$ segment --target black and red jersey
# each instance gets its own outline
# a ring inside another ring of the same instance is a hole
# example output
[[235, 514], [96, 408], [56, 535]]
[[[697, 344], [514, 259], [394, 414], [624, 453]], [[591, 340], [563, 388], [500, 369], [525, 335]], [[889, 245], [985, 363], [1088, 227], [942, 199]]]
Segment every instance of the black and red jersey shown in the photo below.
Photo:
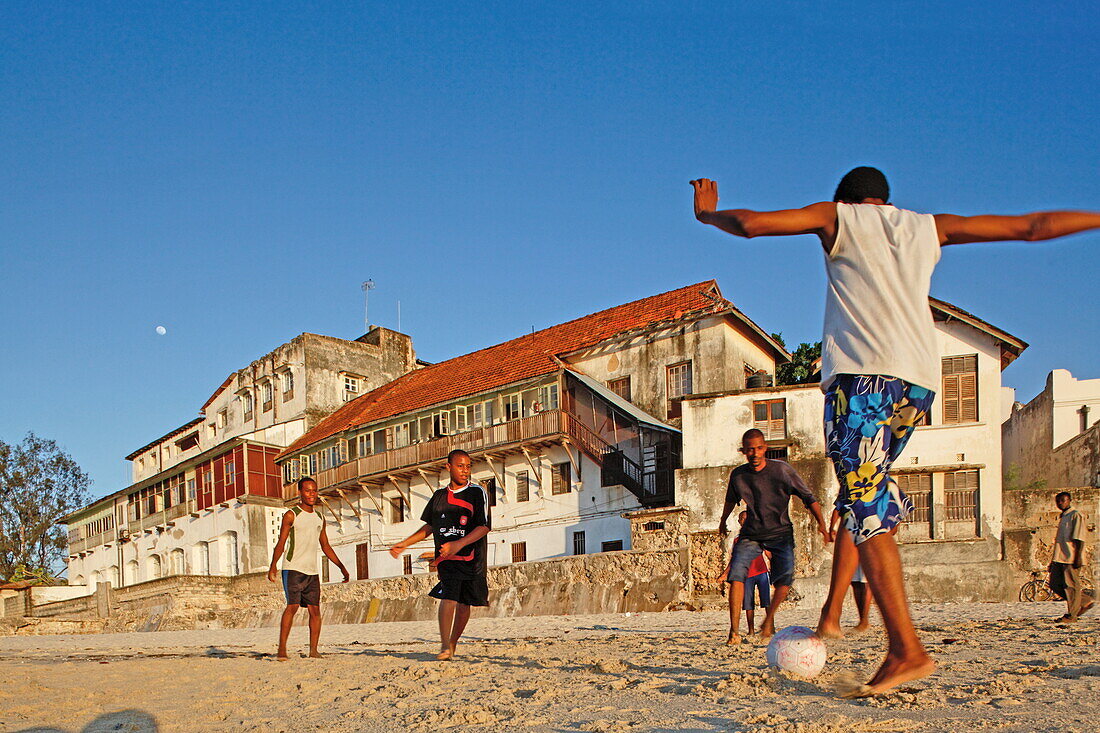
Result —
[[[491, 518], [486, 491], [479, 485], [471, 483], [457, 491], [451, 491], [450, 485], [435, 492], [422, 513], [421, 520], [432, 527], [436, 557], [442, 544], [463, 538], [475, 528], [483, 526], [491, 528]], [[487, 541], [484, 537], [463, 548], [455, 557], [441, 562], [438, 567], [439, 574], [460, 574], [468, 576], [485, 575], [487, 567]]]

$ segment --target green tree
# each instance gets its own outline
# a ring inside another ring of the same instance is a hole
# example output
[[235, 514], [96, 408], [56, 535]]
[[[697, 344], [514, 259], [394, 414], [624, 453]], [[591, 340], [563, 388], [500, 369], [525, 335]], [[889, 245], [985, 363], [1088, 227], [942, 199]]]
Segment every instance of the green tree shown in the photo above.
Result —
[[[815, 366], [815, 362], [821, 357], [821, 341], [811, 343], [801, 343], [792, 354], [792, 361], [785, 364], [778, 365], [776, 371], [776, 385], [783, 385], [804, 384], [813, 382], [818, 370]], [[780, 332], [771, 335], [786, 350], [786, 345]]]
[[88, 501], [89, 476], [52, 440], [41, 438], [30, 432], [19, 444], [10, 444], [0, 440], [0, 578], [10, 578], [17, 574], [45, 574], [62, 562], [67, 546], [67, 538], [64, 527], [56, 524], [59, 518], [83, 506]]

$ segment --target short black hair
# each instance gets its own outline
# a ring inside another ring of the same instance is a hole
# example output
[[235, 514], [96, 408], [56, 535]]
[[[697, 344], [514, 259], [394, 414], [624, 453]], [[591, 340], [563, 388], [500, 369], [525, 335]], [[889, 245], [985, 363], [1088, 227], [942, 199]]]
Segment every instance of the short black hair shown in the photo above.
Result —
[[765, 439], [764, 433], [759, 429], [755, 428], [751, 428], [745, 432], [742, 438], [742, 444], [743, 444], [750, 439], [755, 438]]
[[447, 463], [451, 464], [456, 456], [462, 455], [470, 458], [469, 453], [464, 450], [460, 449], [454, 449], [448, 453], [447, 459]]
[[316, 486], [317, 484], [314, 478], [308, 476], [304, 476], [297, 481], [297, 487], [299, 492], [302, 490], [305, 483], [308, 482], [312, 483]]
[[1072, 496], [1070, 492], [1066, 491], [1062, 491], [1057, 494], [1055, 498], [1055, 501], [1064, 497], [1072, 501]]
[[878, 169], [866, 166], [860, 166], [851, 170], [842, 178], [835, 191], [833, 201], [850, 204], [858, 204], [869, 198], [881, 199], [884, 203], [889, 201], [890, 189], [885, 175]]

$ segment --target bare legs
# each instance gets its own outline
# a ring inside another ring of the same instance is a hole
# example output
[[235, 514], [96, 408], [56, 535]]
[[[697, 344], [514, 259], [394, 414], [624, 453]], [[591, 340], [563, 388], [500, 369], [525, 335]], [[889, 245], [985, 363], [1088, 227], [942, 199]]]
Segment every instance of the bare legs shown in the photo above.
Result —
[[900, 557], [894, 537], [887, 532], [868, 539], [857, 546], [858, 557], [883, 618], [888, 638], [888, 646], [886, 658], [869, 683], [846, 695], [852, 698], [879, 694], [905, 682], [925, 677], [934, 671], [935, 665], [924, 649], [917, 635], [911, 619], [902, 576]]
[[740, 633], [740, 616], [744, 595], [744, 583], [739, 581], [731, 581], [728, 594], [730, 622], [730, 629], [727, 644], [732, 645], [740, 644], [742, 640]]
[[439, 607], [438, 618], [441, 642], [441, 650], [435, 659], [443, 661], [451, 659], [455, 653], [457, 644], [469, 620], [471, 609], [469, 605], [461, 604], [453, 600], [442, 600]]
[[852, 631], [860, 632], [867, 631], [870, 627], [870, 610], [872, 597], [870, 591], [866, 582], [853, 582], [851, 585], [854, 599], [856, 603], [859, 618], [857, 624]]
[[790, 589], [790, 585], [777, 585], [774, 590], [774, 594], [769, 605], [764, 619], [760, 628], [760, 635], [761, 639], [767, 639], [774, 635], [775, 631], [774, 618], [777, 610], [787, 596]]
[[[278, 662], [288, 660], [287, 649], [287, 643], [295, 615], [301, 606], [296, 604], [286, 606], [281, 616], [277, 657]], [[322, 656], [318, 651], [318, 645], [321, 627], [321, 615], [319, 606], [313, 605], [307, 605], [309, 632], [309, 657], [318, 658]]]
[[286, 648], [289, 635], [293, 622], [294, 617], [299, 608], [299, 605], [288, 605], [284, 610], [281, 617], [277, 657], [277, 661], [286, 661], [288, 657]]
[[[859, 563], [859, 555], [850, 533], [842, 527], [836, 534], [829, 590], [826, 601], [822, 608], [816, 633], [823, 639], [841, 638], [843, 634], [840, 624], [841, 613], [845, 596]], [[864, 618], [861, 610], [861, 626]]]

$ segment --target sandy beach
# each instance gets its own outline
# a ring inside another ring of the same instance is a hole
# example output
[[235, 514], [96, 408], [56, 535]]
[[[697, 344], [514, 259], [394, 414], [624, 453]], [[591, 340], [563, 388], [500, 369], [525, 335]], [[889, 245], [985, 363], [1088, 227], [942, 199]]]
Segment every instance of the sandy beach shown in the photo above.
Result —
[[[725, 648], [726, 615], [717, 611], [472, 620], [456, 661], [434, 662], [437, 646], [435, 624], [419, 622], [326, 627], [321, 640], [325, 659], [305, 659], [306, 629], [294, 628], [290, 662], [274, 662], [275, 629], [0, 637], [0, 731], [80, 731], [359, 730], [690, 731], [937, 731], [942, 730], [1095, 731], [1100, 698], [1100, 624], [1091, 617], [1069, 626], [1052, 621], [1065, 607], [1056, 603], [919, 605], [913, 610], [923, 639], [939, 664], [938, 674], [875, 700], [846, 701], [834, 695], [838, 679], [872, 672], [883, 650], [882, 629], [830, 643], [826, 669], [812, 681], [769, 673], [760, 641]], [[791, 610], [781, 613], [781, 625], [813, 624], [814, 612]]]

